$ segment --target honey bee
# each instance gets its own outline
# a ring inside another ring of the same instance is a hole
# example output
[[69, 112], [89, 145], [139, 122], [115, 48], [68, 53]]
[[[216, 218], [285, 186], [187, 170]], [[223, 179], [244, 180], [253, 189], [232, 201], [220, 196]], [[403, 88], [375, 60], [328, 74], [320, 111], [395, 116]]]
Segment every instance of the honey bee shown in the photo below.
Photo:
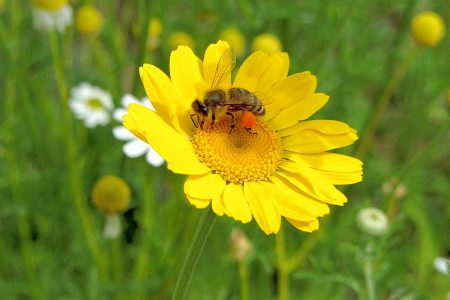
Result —
[[[261, 101], [256, 95], [244, 88], [231, 88], [227, 90], [218, 88], [218, 86], [232, 69], [234, 65], [231, 53], [229, 50], [223, 53], [218, 63], [211, 86], [211, 90], [207, 92], [203, 100], [196, 99], [193, 101], [191, 106], [195, 113], [191, 115], [191, 119], [196, 127], [200, 126], [202, 129], [205, 120], [211, 117], [211, 126], [215, 124], [217, 114], [224, 112], [230, 119], [230, 133], [235, 126], [235, 113], [242, 112], [251, 113], [256, 116], [264, 115], [265, 109]], [[193, 116], [197, 116], [197, 125], [192, 118]], [[249, 125], [244, 126], [247, 130]]]

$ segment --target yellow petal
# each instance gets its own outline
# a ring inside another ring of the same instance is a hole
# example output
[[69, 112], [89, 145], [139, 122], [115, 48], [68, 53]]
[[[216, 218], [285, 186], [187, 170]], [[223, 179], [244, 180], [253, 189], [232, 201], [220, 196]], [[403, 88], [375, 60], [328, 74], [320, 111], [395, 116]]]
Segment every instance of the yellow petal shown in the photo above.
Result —
[[330, 180], [316, 171], [306, 166], [292, 162], [283, 162], [280, 167], [286, 171], [279, 171], [278, 173], [307, 194], [319, 200], [330, 204], [339, 205], [343, 205], [347, 200], [345, 195], [334, 187]]
[[200, 199], [213, 199], [214, 195], [221, 194], [225, 186], [225, 182], [220, 175], [210, 173], [205, 175], [197, 175], [189, 176], [185, 182], [184, 187], [184, 192], [188, 195], [195, 198]]
[[242, 185], [238, 184], [230, 183], [225, 188], [223, 195], [223, 202], [229, 216], [243, 223], [247, 223], [251, 221], [252, 217], [252, 214], [246, 199], [244, 193]]
[[223, 189], [222, 192], [219, 194], [214, 194], [212, 200], [212, 208], [214, 212], [215, 213], [220, 216], [221, 216], [225, 213], [226, 215], [230, 215], [224, 204], [223, 195]]
[[321, 93], [310, 94], [307, 98], [301, 100], [297, 103], [288, 106], [281, 110], [269, 123], [273, 129], [278, 130], [290, 127], [294, 125], [300, 121], [304, 120], [308, 118], [316, 112], [328, 102], [329, 96]]
[[277, 206], [274, 202], [273, 198], [267, 196], [263, 187], [257, 182], [244, 182], [244, 193], [254, 217], [261, 229], [268, 235], [272, 233], [277, 233], [280, 227], [281, 221], [281, 217]]
[[128, 114], [124, 116], [124, 126], [134, 133], [138, 133], [138, 137], [145, 137], [144, 141], [148, 142], [168, 163], [168, 168], [176, 173], [192, 175], [196, 175], [209, 173], [210, 169], [203, 164], [199, 162], [191, 143], [187, 137], [179, 133], [160, 118], [157, 113], [142, 105], [138, 104], [131, 104], [128, 109]]
[[283, 137], [299, 133], [300, 131], [307, 130], [312, 130], [330, 135], [337, 135], [349, 133], [355, 133], [357, 131], [350, 127], [346, 123], [338, 121], [332, 120], [309, 120], [307, 121], [303, 121], [285, 129], [280, 130], [277, 132], [279, 136]]
[[[218, 43], [210, 45], [205, 52], [204, 56], [203, 67], [203, 73], [205, 82], [208, 87], [215, 88], [221, 88], [226, 89], [230, 88], [231, 84], [231, 72], [233, 65], [234, 58], [231, 51], [226, 51], [231, 48], [228, 43], [223, 41], [219, 41]], [[214, 87], [212, 84], [214, 79]], [[218, 64], [220, 60], [220, 67]]]
[[211, 201], [210, 199], [208, 200], [202, 199], [198, 199], [190, 196], [186, 194], [187, 200], [188, 198], [189, 203], [197, 208], [201, 209], [207, 207]]
[[278, 135], [282, 137], [282, 143], [285, 150], [301, 153], [320, 153], [329, 150], [346, 146], [352, 144], [357, 138], [356, 131], [344, 123], [330, 120], [312, 120], [310, 121], [302, 121], [291, 127], [278, 131]]
[[308, 165], [311, 168], [328, 177], [331, 182], [336, 185], [350, 184], [362, 181], [362, 162], [355, 158], [345, 155], [325, 152], [316, 154], [301, 154], [286, 151], [285, 157], [292, 161], [302, 164]]
[[201, 96], [201, 95], [197, 93], [197, 86], [200, 85], [206, 86], [204, 82], [202, 71], [203, 72], [202, 62], [193, 52], [188, 46], [181, 46], [176, 50], [172, 52], [170, 58], [170, 75], [173, 85], [178, 88], [184, 99], [181, 101], [190, 106], [193, 101]]
[[271, 89], [269, 93], [276, 101], [266, 106], [266, 111], [265, 120], [269, 120], [279, 114], [279, 112], [286, 108], [298, 103], [304, 100], [308, 97], [315, 91], [317, 84], [317, 78], [309, 72], [303, 72], [291, 75], [280, 82]]
[[159, 69], [152, 65], [146, 64], [139, 69], [140, 75], [144, 85], [147, 95], [151, 101], [159, 115], [166, 123], [170, 124], [178, 131], [188, 136], [192, 131], [193, 125], [189, 120], [189, 112], [186, 110], [191, 108], [186, 106], [184, 102], [179, 100], [184, 99], [179, 90], [175, 88], [167, 75]]
[[139, 73], [148, 97], [152, 103], [158, 113], [167, 123], [171, 124], [171, 119], [175, 113], [175, 109], [173, 104], [172, 99], [179, 97], [174, 89], [170, 80], [167, 75], [158, 68], [149, 64], [145, 64], [139, 68]]
[[317, 230], [319, 227], [319, 223], [317, 219], [308, 222], [300, 221], [296, 220], [287, 218], [287, 219], [293, 226], [302, 231], [309, 232], [311, 232]]
[[272, 87], [287, 76], [289, 65], [289, 56], [285, 53], [279, 52], [275, 52], [269, 55], [261, 51], [257, 51], [248, 57], [237, 72], [233, 85], [234, 87], [243, 88], [255, 93], [262, 98], [261, 100], [266, 104], [264, 96]]
[[274, 174], [270, 179], [273, 183], [273, 189], [265, 189], [276, 199], [280, 211], [283, 216], [302, 221], [311, 221], [317, 217], [327, 215], [330, 211], [328, 205], [310, 196], [292, 184], [281, 176]]

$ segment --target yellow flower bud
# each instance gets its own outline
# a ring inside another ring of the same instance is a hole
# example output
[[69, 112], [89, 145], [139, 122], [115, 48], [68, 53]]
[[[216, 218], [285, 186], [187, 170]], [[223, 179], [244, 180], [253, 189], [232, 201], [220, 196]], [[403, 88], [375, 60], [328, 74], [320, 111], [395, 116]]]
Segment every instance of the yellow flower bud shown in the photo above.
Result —
[[101, 178], [95, 183], [92, 192], [92, 200], [95, 206], [105, 214], [110, 215], [120, 213], [125, 211], [129, 206], [131, 199], [131, 192], [129, 187], [127, 183], [122, 179], [118, 177], [109, 175]]
[[272, 53], [276, 51], [282, 50], [282, 46], [280, 41], [276, 36], [271, 34], [266, 33], [264, 34], [259, 35], [253, 40], [252, 47], [253, 51], [256, 51], [261, 50], [267, 53]]
[[235, 260], [239, 262], [244, 261], [246, 260], [252, 250], [252, 245], [245, 234], [245, 233], [240, 230], [236, 228], [231, 232], [230, 241], [230, 252], [232, 256]]
[[75, 17], [75, 24], [78, 31], [82, 34], [89, 35], [93, 34], [97, 34], [100, 30], [103, 23], [103, 18], [100, 12], [94, 6], [90, 5], [82, 5], [77, 11]]
[[169, 39], [169, 44], [171, 48], [172, 49], [176, 49], [178, 46], [183, 45], [187, 46], [191, 48], [194, 48], [194, 40], [191, 35], [185, 32], [181, 31], [177, 31], [173, 33], [172, 33]]
[[445, 34], [445, 25], [443, 20], [440, 15], [430, 11], [417, 14], [413, 19], [411, 23], [411, 30], [413, 37], [418, 44], [424, 46], [432, 47], [437, 46], [444, 36]]
[[221, 39], [229, 43], [229, 44], [238, 57], [239, 56], [243, 55], [246, 47], [246, 44], [245, 39], [240, 31], [236, 28], [232, 27], [229, 27], [222, 31], [220, 35], [220, 39]]
[[54, 11], [58, 10], [64, 6], [66, 3], [67, 5], [67, 0], [33, 0], [34, 7], [35, 6], [43, 10], [50, 11]]

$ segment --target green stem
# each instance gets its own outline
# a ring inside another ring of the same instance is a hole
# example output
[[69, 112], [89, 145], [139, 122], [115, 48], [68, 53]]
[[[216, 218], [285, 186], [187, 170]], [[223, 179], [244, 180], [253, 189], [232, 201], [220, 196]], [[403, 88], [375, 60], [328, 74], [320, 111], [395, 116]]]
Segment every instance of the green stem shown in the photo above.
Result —
[[367, 294], [367, 299], [370, 300], [374, 300], [376, 299], [376, 295], [375, 284], [373, 276], [373, 267], [372, 254], [373, 256], [372, 245], [370, 241], [366, 249], [364, 256], [364, 267], [363, 265]]
[[408, 69], [418, 52], [416, 47], [412, 48], [399, 68], [397, 68], [382, 94], [375, 104], [372, 115], [371, 115], [365, 132], [357, 146], [354, 153], [355, 157], [361, 158], [365, 155], [372, 140], [376, 130], [382, 114], [385, 110], [388, 105], [391, 98]]
[[289, 299], [289, 271], [286, 267], [286, 261], [285, 242], [283, 228], [282, 226], [276, 236], [276, 250], [278, 262], [277, 294], [278, 300], [285, 300]]
[[[32, 246], [29, 240], [31, 236], [30, 231], [30, 226], [26, 211], [24, 212], [22, 208], [18, 213], [17, 219], [21, 251], [27, 276], [30, 283], [34, 299], [44, 299], [43, 293], [36, 274], [35, 264], [33, 254]], [[23, 207], [25, 204], [25, 200], [23, 191], [20, 185], [18, 161], [16, 154], [18, 153], [14, 139], [12, 134], [8, 136], [7, 140], [9, 140], [7, 153], [9, 174], [13, 199], [18, 207]], [[9, 128], [8, 132], [12, 133], [15, 129], [14, 119], [16, 115], [15, 108], [16, 101], [15, 96], [14, 81], [8, 80], [6, 84], [6, 91], [7, 123]]]
[[216, 216], [212, 209], [210, 204], [204, 211], [201, 217], [196, 230], [189, 249], [184, 261], [179, 275], [175, 287], [172, 299], [176, 300], [185, 299], [187, 294], [191, 278], [194, 272], [198, 261], [205, 245], [207, 239], [210, 233], [216, 217]]
[[240, 284], [241, 288], [241, 300], [248, 300], [249, 298], [248, 293], [249, 295], [248, 289], [249, 291], [248, 284], [248, 273], [247, 262], [244, 258], [244, 260], [239, 261]]
[[[151, 236], [152, 225], [154, 218], [154, 197], [153, 199], [154, 191], [154, 186], [156, 186], [155, 178], [147, 166], [145, 173], [145, 182], [151, 182], [153, 179], [153, 184], [146, 184], [144, 187], [144, 211], [139, 220], [139, 227], [141, 228], [139, 240], [139, 248], [137, 257], [134, 268], [134, 274], [135, 282], [139, 284], [143, 282], [149, 273], [150, 249], [150, 241], [149, 237]], [[136, 299], [145, 299], [145, 293], [139, 288]]]
[[133, 77], [131, 92], [134, 95], [136, 95], [138, 87], [140, 77], [138, 71], [138, 67], [140, 67], [144, 62], [147, 47], [148, 33], [149, 26], [150, 20], [150, 14], [148, 9], [146, 9], [145, 1], [142, 1], [137, 4], [143, 7], [139, 8], [144, 12], [143, 17], [144, 19], [140, 22], [140, 26], [138, 46], [138, 53], [137, 53], [133, 71]]
[[96, 231], [88, 211], [86, 200], [80, 179], [81, 175], [78, 168], [75, 150], [76, 148], [71, 126], [71, 116], [68, 105], [68, 89], [65, 82], [59, 46], [57, 32], [51, 31], [50, 36], [52, 55], [56, 80], [61, 102], [61, 106], [63, 113], [63, 120], [62, 129], [65, 145], [65, 156], [68, 175], [75, 205], [79, 216], [88, 246], [97, 264], [102, 279], [106, 282], [108, 275], [105, 262], [102, 255], [100, 248], [97, 243], [94, 235]]

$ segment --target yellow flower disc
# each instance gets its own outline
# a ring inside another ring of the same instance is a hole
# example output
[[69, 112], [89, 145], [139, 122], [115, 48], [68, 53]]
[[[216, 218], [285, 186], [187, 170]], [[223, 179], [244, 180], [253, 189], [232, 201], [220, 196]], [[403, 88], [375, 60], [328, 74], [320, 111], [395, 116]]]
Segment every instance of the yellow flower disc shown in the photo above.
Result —
[[203, 125], [203, 129], [198, 128], [194, 134], [192, 140], [193, 146], [200, 161], [212, 169], [215, 173], [220, 174], [226, 182], [238, 183], [265, 180], [276, 170], [283, 159], [283, 150], [281, 146], [280, 139], [274, 131], [268, 127], [265, 123], [259, 122], [249, 131], [241, 126], [239, 120], [237, 120], [234, 128], [230, 133], [230, 121], [225, 118], [211, 126], [207, 124]]
[[54, 11], [58, 10], [61, 8], [66, 4], [67, 4], [67, 0], [33, 0], [33, 4], [38, 8], [43, 9], [41, 10]]
[[94, 34], [99, 32], [101, 27], [103, 23], [103, 18], [100, 12], [94, 6], [90, 5], [84, 5], [79, 8], [76, 13], [75, 20], [75, 24], [78, 31], [83, 34]]
[[220, 34], [220, 39], [221, 39], [229, 43], [231, 47], [236, 54], [237, 56], [241, 56], [244, 52], [245, 51], [246, 43], [244, 38], [241, 32], [237, 29], [233, 27], [230, 27], [226, 29]]
[[411, 28], [412, 34], [415, 40], [419, 45], [431, 47], [437, 46], [444, 36], [445, 34], [445, 25], [443, 20], [440, 15], [430, 11], [417, 14], [413, 19], [411, 24]]
[[274, 35], [265, 33], [267, 34], [262, 34], [257, 36], [253, 41], [252, 46], [253, 51], [257, 51], [259, 50], [263, 51], [267, 53], [272, 53], [276, 51], [280, 51], [282, 47], [280, 40]]
[[104, 213], [108, 215], [120, 213], [125, 211], [128, 207], [130, 203], [131, 199], [131, 192], [129, 187], [127, 183], [122, 179], [116, 176], [107, 175], [109, 176], [104, 176], [97, 181], [94, 186], [92, 192], [92, 200], [95, 206]]
[[172, 33], [169, 39], [169, 42], [171, 49], [175, 49], [179, 46], [182, 45], [187, 46], [191, 48], [194, 48], [194, 40], [191, 35], [185, 32], [181, 31], [177, 31], [173, 33]]

